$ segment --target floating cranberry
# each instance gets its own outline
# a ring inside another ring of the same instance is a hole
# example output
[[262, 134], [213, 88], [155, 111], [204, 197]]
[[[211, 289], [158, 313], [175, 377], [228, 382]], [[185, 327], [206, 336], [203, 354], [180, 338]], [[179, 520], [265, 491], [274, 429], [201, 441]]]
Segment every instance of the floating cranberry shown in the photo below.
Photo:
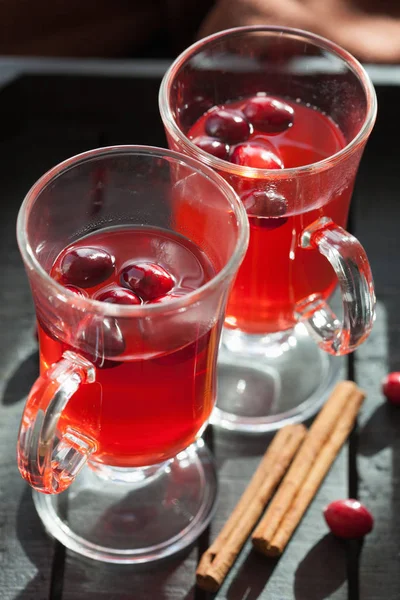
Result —
[[253, 190], [244, 194], [241, 198], [248, 214], [250, 225], [272, 230], [282, 226], [287, 222], [288, 218], [284, 216], [287, 211], [287, 203], [284, 197], [277, 193], [272, 191], [262, 190]]
[[72, 285], [66, 285], [65, 288], [77, 295], [83, 297], [88, 297], [88, 294], [83, 290], [79, 288]]
[[104, 281], [112, 275], [115, 262], [113, 257], [107, 252], [101, 249], [89, 247], [78, 247], [68, 250], [62, 258], [60, 263], [61, 279], [63, 284], [70, 284], [77, 287], [86, 288], [92, 287]]
[[211, 335], [211, 331], [208, 332], [195, 340], [195, 341], [188, 344], [181, 348], [153, 359], [156, 364], [170, 367], [178, 365], [189, 360], [192, 360], [206, 349], [210, 341]]
[[180, 126], [184, 128], [184, 129], [190, 127], [205, 113], [211, 108], [213, 104], [211, 100], [199, 95], [191, 99], [191, 101], [178, 108], [178, 118]]
[[233, 163], [238, 165], [261, 169], [283, 169], [283, 163], [276, 150], [268, 141], [262, 142], [250, 142], [239, 144], [231, 151], [230, 160]]
[[269, 134], [277, 134], [284, 131], [293, 125], [294, 117], [294, 111], [292, 107], [285, 102], [277, 99], [265, 96], [257, 96], [248, 101], [244, 107], [243, 112], [254, 128]]
[[[51, 326], [48, 319], [43, 315], [41, 315], [37, 314], [37, 322], [40, 327], [45, 334], [49, 337], [54, 340], [58, 340], [52, 329], [50, 329]], [[37, 328], [37, 338], [39, 341], [39, 331]]]
[[173, 288], [174, 284], [173, 277], [161, 266], [153, 263], [143, 262], [127, 265], [122, 271], [120, 276], [122, 284], [128, 287], [144, 301], [150, 301], [166, 294]]
[[332, 533], [338, 537], [349, 539], [362, 537], [369, 533], [373, 527], [373, 518], [370, 512], [358, 500], [352, 499], [333, 501], [324, 510], [324, 517]]
[[191, 141], [201, 149], [210, 154], [214, 156], [223, 160], [228, 160], [229, 154], [229, 146], [226, 144], [214, 138], [209, 137], [205, 136], [198, 136]]
[[181, 298], [189, 293], [194, 290], [188, 289], [185, 290], [181, 289], [180, 290], [176, 290], [173, 292], [159, 297], [154, 300], [153, 303], [167, 303], [175, 299]]
[[251, 131], [250, 125], [245, 118], [242, 112], [237, 110], [219, 109], [210, 113], [205, 123], [205, 127], [206, 133], [210, 136], [218, 139], [229, 144], [233, 144], [245, 141], [249, 138]]
[[82, 324], [78, 336], [78, 345], [80, 352], [97, 367], [102, 368], [108, 368], [117, 366], [120, 362], [107, 359], [110, 357], [115, 357], [121, 355], [125, 349], [125, 340], [116, 319], [110, 318], [106, 318], [88, 317]]
[[388, 401], [394, 405], [400, 406], [400, 372], [392, 372], [385, 377], [382, 383], [382, 387], [383, 393], [386, 397]]
[[249, 222], [250, 226], [261, 228], [269, 230], [273, 230], [280, 227], [286, 223], [288, 219], [284, 217], [283, 218], [265, 217], [254, 217], [249, 214]]
[[140, 305], [141, 301], [139, 297], [133, 292], [124, 288], [116, 287], [107, 290], [99, 294], [95, 299], [100, 301], [105, 302], [123, 305]]

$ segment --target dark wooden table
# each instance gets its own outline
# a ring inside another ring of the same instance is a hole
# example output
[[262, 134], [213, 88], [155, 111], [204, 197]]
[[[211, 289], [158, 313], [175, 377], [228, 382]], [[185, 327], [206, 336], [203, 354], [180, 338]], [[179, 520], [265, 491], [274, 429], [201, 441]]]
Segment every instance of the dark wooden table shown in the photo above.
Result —
[[[250, 478], [265, 447], [266, 439], [234, 438], [209, 430], [206, 438], [212, 442], [218, 466], [221, 492], [217, 512], [210, 528], [186, 555], [146, 568], [113, 567], [81, 559], [47, 537], [34, 510], [30, 490], [18, 474], [15, 457], [16, 434], [25, 397], [37, 374], [37, 348], [33, 334], [34, 316], [30, 293], [15, 241], [15, 219], [26, 190], [48, 167], [69, 156], [101, 144], [128, 143], [166, 145], [156, 103], [158, 88], [166, 64], [154, 62], [54, 61], [0, 60], [0, 194], [1, 203], [0, 226], [0, 349], [1, 389], [0, 412], [0, 600], [205, 600], [208, 596], [193, 585], [198, 556], [219, 530]], [[221, 600], [323, 600], [398, 600], [400, 596], [400, 410], [389, 407], [380, 392], [380, 381], [387, 371], [400, 369], [400, 116], [400, 69], [370, 67], [379, 95], [379, 118], [362, 163], [353, 205], [353, 228], [366, 247], [374, 270], [378, 300], [377, 322], [370, 340], [354, 355], [347, 359], [345, 376], [353, 378], [369, 393], [356, 430], [334, 465], [283, 557], [277, 562], [255, 555], [247, 545], [216, 599]], [[330, 500], [351, 496], [361, 498], [375, 515], [375, 528], [363, 543], [342, 544], [329, 534], [320, 511]]]

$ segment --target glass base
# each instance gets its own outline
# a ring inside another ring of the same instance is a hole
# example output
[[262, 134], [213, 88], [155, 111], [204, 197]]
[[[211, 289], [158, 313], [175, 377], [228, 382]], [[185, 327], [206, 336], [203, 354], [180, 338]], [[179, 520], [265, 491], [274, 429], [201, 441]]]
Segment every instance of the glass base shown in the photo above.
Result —
[[48, 533], [74, 552], [96, 560], [119, 564], [148, 563], [176, 553], [193, 543], [209, 523], [213, 513], [217, 490], [217, 481], [213, 458], [201, 439], [170, 461], [150, 470], [133, 470], [113, 469], [108, 466], [103, 468], [98, 463], [94, 469], [85, 467], [69, 489], [60, 495], [45, 495], [34, 491], [33, 497], [37, 511]]
[[216, 406], [211, 417], [211, 423], [229, 430], [245, 433], [256, 433], [271, 432], [289, 423], [301, 422], [314, 415], [324, 403], [336, 382], [340, 379], [343, 362], [343, 357], [334, 357], [321, 350], [309, 335], [303, 324], [298, 324], [294, 329], [273, 334], [263, 335], [250, 335], [237, 330], [224, 329], [218, 359], [218, 393]]

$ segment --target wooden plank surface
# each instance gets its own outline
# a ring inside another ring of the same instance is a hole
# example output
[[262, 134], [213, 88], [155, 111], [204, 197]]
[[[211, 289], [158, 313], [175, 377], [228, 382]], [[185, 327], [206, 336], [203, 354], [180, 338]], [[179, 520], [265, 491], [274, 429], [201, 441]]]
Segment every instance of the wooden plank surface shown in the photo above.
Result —
[[[29, 290], [15, 242], [14, 224], [18, 207], [29, 186], [48, 167], [65, 157], [97, 145], [102, 138], [107, 143], [146, 143], [161, 145], [164, 141], [154, 91], [159, 82], [143, 84], [154, 101], [145, 108], [146, 121], [136, 119], [143, 100], [143, 88], [126, 79], [124, 84], [117, 80], [111, 86], [99, 77], [82, 87], [76, 77], [67, 82], [60, 77], [54, 84], [33, 77], [15, 82], [0, 99], [3, 116], [13, 114], [14, 120], [7, 118], [0, 144], [2, 204], [0, 227], [1, 271], [4, 283], [0, 287], [1, 400], [0, 407], [0, 600], [132, 600], [205, 600], [206, 595], [194, 588], [194, 575], [199, 549], [195, 546], [187, 554], [153, 566], [137, 569], [107, 566], [79, 558], [61, 549], [47, 538], [34, 511], [29, 490], [19, 477], [15, 461], [15, 441], [24, 398], [37, 372], [35, 345], [32, 335], [33, 313]], [[371, 340], [356, 354], [356, 380], [368, 391], [368, 399], [360, 419], [357, 459], [360, 496], [374, 513], [376, 524], [374, 531], [365, 541], [360, 556], [360, 581], [354, 580], [358, 548], [342, 544], [330, 536], [320, 513], [327, 502], [349, 494], [348, 448], [341, 454], [281, 560], [277, 562], [254, 554], [247, 545], [216, 599], [221, 600], [323, 600], [381, 600], [384, 585], [384, 600], [397, 600], [400, 596], [399, 556], [400, 552], [400, 449], [399, 442], [400, 413], [388, 408], [380, 393], [380, 379], [388, 369], [400, 369], [400, 324], [398, 307], [400, 303], [400, 269], [394, 268], [400, 248], [398, 229], [400, 206], [398, 202], [399, 178], [396, 152], [387, 158], [387, 131], [398, 140], [396, 109], [400, 95], [383, 89], [380, 97], [382, 121], [366, 155], [358, 192], [357, 231], [371, 257], [380, 302], [377, 321]], [[250, 478], [265, 447], [266, 439], [245, 442], [216, 432], [213, 441], [220, 474], [221, 498], [215, 518], [208, 533], [210, 541], [219, 530]], [[357, 446], [357, 438], [353, 438], [350, 450], [353, 461]], [[32, 106], [24, 111], [27, 96], [32, 99]], [[199, 546], [205, 548], [207, 538], [204, 534]], [[70, 100], [70, 108], [64, 111], [63, 103]]]
[[[253, 552], [250, 543], [245, 546], [237, 562], [216, 597], [219, 600], [292, 600], [316, 600], [320, 598], [331, 598], [335, 600], [346, 600], [347, 594], [345, 553], [338, 542], [330, 535], [322, 516], [322, 508], [333, 499], [347, 494], [347, 453], [346, 448], [337, 459], [325, 482], [280, 560], [269, 559]], [[219, 465], [219, 477], [221, 489], [221, 502], [211, 528], [211, 539], [220, 530], [256, 468], [261, 454], [265, 451], [268, 438], [261, 438], [257, 441], [250, 442], [243, 439], [241, 445], [233, 438], [229, 439], [225, 434], [216, 434], [216, 454]], [[225, 437], [223, 444], [218, 440]]]
[[[18, 206], [28, 186], [34, 181], [36, 173], [26, 173], [23, 182], [14, 157], [18, 152], [18, 143], [10, 143], [6, 150], [3, 145], [1, 149], [1, 167], [2, 209], [0, 235], [0, 267], [3, 278], [0, 288], [0, 343], [2, 351], [0, 355], [1, 395], [0, 414], [0, 587], [2, 600], [27, 599], [47, 600], [52, 560], [53, 544], [46, 536], [34, 509], [30, 491], [20, 477], [16, 465], [16, 440], [24, 399], [37, 374], [38, 366], [36, 345], [33, 334], [34, 313], [27, 282], [15, 241], [15, 222]], [[22, 152], [21, 161], [27, 158]]]
[[54, 543], [45, 533], [33, 505], [30, 490], [20, 477], [16, 464], [16, 439], [25, 398], [38, 373], [37, 345], [34, 336], [34, 312], [29, 287], [16, 243], [15, 228], [18, 209], [28, 189], [41, 174], [56, 162], [96, 145], [98, 133], [91, 129], [80, 128], [74, 132], [71, 127], [53, 127], [27, 119], [26, 128], [20, 129], [14, 119], [17, 115], [11, 112], [8, 124], [11, 130], [15, 127], [12, 138], [5, 133], [0, 143], [1, 215], [0, 226], [0, 271], [2, 275], [2, 284], [0, 288], [0, 384], [1, 388], [0, 415], [0, 600], [45, 600], [49, 598], [54, 552]]
[[375, 516], [375, 527], [364, 543], [360, 558], [359, 598], [367, 600], [396, 599], [400, 596], [400, 409], [389, 406], [381, 392], [381, 381], [388, 371], [400, 370], [400, 238], [399, 234], [400, 214], [399, 191], [400, 187], [399, 152], [394, 143], [400, 134], [400, 123], [397, 117], [400, 94], [398, 88], [378, 88], [379, 113], [377, 125], [365, 156], [359, 179], [356, 231], [362, 240], [369, 255], [375, 279], [378, 302], [377, 319], [371, 337], [365, 345], [357, 351], [355, 365], [357, 379], [369, 394], [360, 419], [358, 450], [359, 496]]
[[194, 583], [194, 573], [197, 562], [197, 551], [194, 547], [188, 554], [170, 559], [164, 563], [140, 568], [132, 567], [96, 564], [92, 561], [84, 560], [70, 553], [67, 554], [62, 600], [153, 600], [157, 599], [174, 600], [194, 600], [195, 596]]

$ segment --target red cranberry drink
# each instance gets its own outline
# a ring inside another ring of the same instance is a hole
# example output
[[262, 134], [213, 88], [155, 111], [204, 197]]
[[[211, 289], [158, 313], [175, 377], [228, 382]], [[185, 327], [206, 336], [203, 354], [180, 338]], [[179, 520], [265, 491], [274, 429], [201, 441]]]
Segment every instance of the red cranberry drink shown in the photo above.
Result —
[[[81, 337], [86, 346], [85, 357], [98, 367], [96, 384], [80, 388], [67, 405], [60, 421], [61, 433], [68, 428], [81, 429], [84, 422], [86, 432], [92, 432], [97, 441], [97, 460], [108, 465], [131, 467], [154, 464], [171, 457], [191, 443], [210, 414], [213, 404], [213, 386], [215, 355], [214, 346], [221, 322], [187, 343], [184, 330], [176, 330], [175, 335], [181, 342], [169, 341], [177, 349], [161, 354], [155, 352], [156, 334], [139, 337], [136, 327], [120, 326], [110, 320], [110, 326], [102, 329], [103, 343], [107, 356], [106, 360], [95, 354], [96, 327], [89, 320], [82, 326]], [[215, 275], [215, 270], [203, 251], [186, 238], [161, 229], [124, 227], [107, 229], [84, 238], [65, 248], [56, 259], [51, 271], [52, 277], [78, 295], [103, 302], [131, 306], [168, 303], [201, 287]], [[74, 347], [59, 341], [47, 329], [39, 325], [40, 359], [43, 373], [66, 352]], [[125, 357], [135, 355], [136, 359], [131, 361]], [[101, 403], [99, 412], [92, 409]]]
[[[229, 429], [250, 432], [271, 431], [289, 420], [299, 420], [311, 415], [327, 398], [339, 371], [338, 363], [325, 354], [336, 356], [351, 352], [369, 336], [374, 318], [375, 299], [371, 272], [366, 253], [357, 239], [345, 230], [358, 166], [376, 116], [376, 101], [373, 86], [362, 66], [346, 51], [329, 41], [306, 31], [265, 26], [231, 28], [200, 40], [183, 52], [167, 71], [160, 88], [159, 105], [169, 145], [172, 149], [197, 158], [220, 173], [237, 193], [247, 213], [250, 226], [250, 243], [229, 299], [219, 358], [218, 399], [213, 422]], [[185, 205], [176, 215], [181, 224], [197, 220], [196, 207]], [[339, 319], [330, 306], [332, 293], [338, 283], [340, 288], [343, 310]]]
[[[121, 146], [91, 150], [62, 162], [37, 181], [26, 196], [18, 215], [17, 234], [35, 305], [39, 333], [40, 373], [29, 394], [22, 415], [17, 450], [19, 473], [35, 489], [33, 502], [48, 532], [68, 548], [92, 559], [121, 564], [140, 564], [167, 557], [192, 544], [211, 520], [217, 489], [217, 479], [212, 457], [201, 436], [215, 403], [217, 354], [228, 295], [248, 243], [249, 229], [245, 208], [225, 180], [200, 162], [169, 150], [142, 146]], [[175, 218], [185, 205], [197, 206], [197, 220], [181, 223]]]
[[[286, 199], [282, 195], [257, 187], [252, 181], [241, 180], [238, 184], [237, 189], [247, 211], [251, 229], [250, 244], [244, 261], [239, 271], [227, 310], [226, 325], [250, 333], [269, 333], [293, 327], [295, 323], [293, 305], [317, 291], [326, 299], [335, 287], [337, 281], [334, 271], [322, 255], [297, 247], [298, 233], [322, 216], [328, 217], [341, 226], [346, 224], [351, 188], [332, 196], [324, 206], [298, 213], [289, 210]], [[335, 154], [346, 145], [344, 135], [332, 119], [313, 107], [263, 94], [211, 108], [194, 123], [187, 135], [198, 147], [213, 155], [237, 165], [261, 169], [275, 169], [294, 168], [317, 162]], [[312, 188], [310, 193], [317, 194], [317, 190]], [[320, 184], [316, 178], [315, 189]]]
[[[40, 361], [40, 375], [28, 398], [21, 423], [18, 448], [19, 470], [36, 490], [55, 495], [68, 487], [86, 461], [106, 479], [140, 477], [132, 474], [174, 459], [176, 468], [180, 463], [176, 456], [197, 440], [212, 411], [216, 395], [216, 359], [228, 293], [247, 246], [248, 226], [245, 210], [232, 189], [214, 172], [197, 161], [165, 149], [129, 146], [95, 150], [62, 163], [40, 179], [28, 195], [19, 215], [19, 241], [30, 279], [38, 324]], [[174, 217], [186, 204], [198, 207], [198, 221], [180, 224]], [[194, 451], [192, 464], [198, 476], [203, 471]], [[99, 189], [98, 179], [92, 175], [101, 169], [106, 176]], [[101, 202], [95, 216], [92, 209], [100, 194]]]

